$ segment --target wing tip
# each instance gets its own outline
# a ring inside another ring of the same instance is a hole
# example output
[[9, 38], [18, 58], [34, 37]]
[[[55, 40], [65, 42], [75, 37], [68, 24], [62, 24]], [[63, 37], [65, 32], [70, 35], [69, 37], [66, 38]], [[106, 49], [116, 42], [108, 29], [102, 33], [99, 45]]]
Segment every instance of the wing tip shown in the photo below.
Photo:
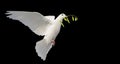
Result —
[[6, 15], [11, 14], [10, 11], [6, 11], [5, 15], [6, 13]]

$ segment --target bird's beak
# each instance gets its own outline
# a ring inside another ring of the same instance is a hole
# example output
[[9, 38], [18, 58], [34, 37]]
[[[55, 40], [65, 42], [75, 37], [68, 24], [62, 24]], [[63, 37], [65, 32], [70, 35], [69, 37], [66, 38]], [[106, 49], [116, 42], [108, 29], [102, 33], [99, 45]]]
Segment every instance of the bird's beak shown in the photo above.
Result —
[[68, 16], [63, 19], [68, 22], [70, 25], [70, 20], [69, 22]]

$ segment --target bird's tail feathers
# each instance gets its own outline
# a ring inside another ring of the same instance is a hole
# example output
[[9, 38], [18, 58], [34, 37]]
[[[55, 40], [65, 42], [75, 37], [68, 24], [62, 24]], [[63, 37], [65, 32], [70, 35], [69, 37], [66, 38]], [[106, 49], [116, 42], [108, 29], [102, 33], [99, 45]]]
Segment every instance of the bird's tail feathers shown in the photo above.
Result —
[[39, 57], [41, 57], [41, 59], [45, 60], [49, 51], [52, 47], [53, 43], [47, 43], [49, 42], [45, 39], [42, 40], [37, 42], [35, 49], [36, 47], [36, 51]]

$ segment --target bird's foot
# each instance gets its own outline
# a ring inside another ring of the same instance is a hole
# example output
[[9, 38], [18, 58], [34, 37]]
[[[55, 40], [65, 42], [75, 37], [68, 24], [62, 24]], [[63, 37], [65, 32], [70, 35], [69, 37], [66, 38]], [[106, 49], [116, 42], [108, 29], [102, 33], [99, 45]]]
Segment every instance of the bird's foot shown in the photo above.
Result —
[[55, 40], [53, 40], [50, 42], [54, 44], [52, 45], [55, 45]]

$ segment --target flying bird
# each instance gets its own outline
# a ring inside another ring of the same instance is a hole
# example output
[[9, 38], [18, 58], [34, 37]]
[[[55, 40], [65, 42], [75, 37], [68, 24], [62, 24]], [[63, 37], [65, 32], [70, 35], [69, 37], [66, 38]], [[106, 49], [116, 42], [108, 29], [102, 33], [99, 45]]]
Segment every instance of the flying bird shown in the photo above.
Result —
[[[35, 34], [39, 35], [43, 35], [44, 37], [43, 39], [37, 42], [35, 47], [36, 51], [36, 52], [41, 59], [45, 60], [49, 51], [52, 47], [54, 44], [55, 46], [55, 39], [60, 31], [61, 25], [64, 27], [64, 24], [62, 22], [64, 21], [62, 21], [63, 19], [69, 23], [70, 23], [69, 19], [67, 17], [69, 16], [67, 16], [63, 13], [61, 13], [55, 20], [55, 16], [50, 15], [46, 16], [44, 16], [40, 13], [36, 12], [22, 11], [7, 11], [6, 15], [7, 14], [8, 16], [7, 17], [14, 20], [18, 20], [24, 24], [25, 25], [29, 27]], [[75, 18], [72, 17], [73, 22], [74, 21], [78, 20], [75, 16]]]

